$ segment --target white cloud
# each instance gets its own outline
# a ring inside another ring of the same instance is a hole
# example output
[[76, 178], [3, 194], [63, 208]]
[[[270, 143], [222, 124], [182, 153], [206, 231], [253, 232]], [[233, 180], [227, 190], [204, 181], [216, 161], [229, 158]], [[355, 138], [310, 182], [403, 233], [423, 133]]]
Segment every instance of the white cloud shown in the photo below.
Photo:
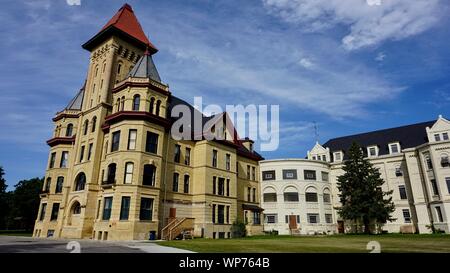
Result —
[[311, 60], [310, 60], [306, 58], [302, 58], [299, 62], [299, 64], [305, 68], [307, 68], [308, 69], [313, 67], [314, 65]]
[[349, 33], [342, 38], [342, 45], [348, 50], [352, 50], [377, 45], [387, 40], [400, 40], [420, 33], [430, 28], [438, 22], [443, 13], [443, 1], [439, 0], [401, 0], [379, 1], [379, 2], [372, 0], [370, 2], [365, 0], [297, 0], [293, 1], [289, 0], [262, 0], [265, 6], [271, 13], [276, 15], [289, 22], [298, 23], [302, 31], [321, 31], [342, 25], [348, 28]]
[[386, 59], [386, 54], [383, 52], [379, 52], [375, 58], [376, 61], [380, 62], [384, 61], [385, 57]]

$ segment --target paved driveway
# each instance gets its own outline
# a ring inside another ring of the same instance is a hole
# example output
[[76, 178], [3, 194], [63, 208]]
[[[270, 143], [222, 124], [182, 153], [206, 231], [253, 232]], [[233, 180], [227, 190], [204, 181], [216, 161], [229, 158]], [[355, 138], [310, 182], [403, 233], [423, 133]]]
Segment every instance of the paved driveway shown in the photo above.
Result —
[[90, 253], [163, 253], [189, 253], [189, 251], [175, 248], [160, 246], [154, 243], [139, 241], [113, 242], [108, 242], [89, 240], [78, 240], [56, 239], [46, 239], [26, 237], [16, 236], [0, 236], [0, 253], [69, 253], [73, 252]]

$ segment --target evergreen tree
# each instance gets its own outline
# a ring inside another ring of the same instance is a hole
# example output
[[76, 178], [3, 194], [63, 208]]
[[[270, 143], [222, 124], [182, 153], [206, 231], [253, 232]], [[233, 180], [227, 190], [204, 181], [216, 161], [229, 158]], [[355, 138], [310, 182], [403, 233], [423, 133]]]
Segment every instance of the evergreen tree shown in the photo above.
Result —
[[8, 195], [6, 192], [7, 187], [6, 182], [6, 181], [3, 176], [5, 175], [5, 173], [3, 169], [4, 168], [0, 166], [0, 230], [6, 228], [7, 212], [8, 214], [9, 208]]
[[384, 182], [378, 170], [366, 159], [360, 146], [355, 142], [353, 142], [348, 152], [348, 160], [345, 161], [343, 168], [344, 174], [338, 177], [338, 181], [337, 186], [340, 192], [340, 196], [341, 207], [337, 209], [341, 217], [345, 220], [350, 220], [359, 223], [363, 223], [365, 233], [371, 233], [370, 224], [374, 222], [378, 224], [382, 224], [386, 222], [396, 220], [390, 217], [395, 208], [391, 195], [393, 191], [383, 192], [381, 188]]

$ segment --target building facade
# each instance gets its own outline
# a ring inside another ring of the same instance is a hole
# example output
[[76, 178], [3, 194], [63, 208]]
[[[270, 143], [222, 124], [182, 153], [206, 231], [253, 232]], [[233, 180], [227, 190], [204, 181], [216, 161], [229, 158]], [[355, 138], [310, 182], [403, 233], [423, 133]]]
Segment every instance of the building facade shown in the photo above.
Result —
[[[262, 233], [259, 202], [259, 170], [258, 161], [263, 158], [254, 151], [251, 139], [239, 139], [226, 113], [207, 117], [186, 102], [172, 95], [167, 84], [162, 82], [153, 60], [153, 55], [158, 51], [145, 35], [131, 7], [126, 3], [96, 35], [82, 46], [91, 53], [86, 82], [81, 89], [63, 111], [58, 112], [53, 119], [55, 129], [53, 137], [47, 141], [50, 150], [39, 212], [34, 231], [34, 237], [89, 238], [100, 240], [125, 240], [157, 238], [172, 239], [183, 233], [210, 238], [229, 238], [231, 234], [231, 225], [235, 220], [246, 221], [249, 234]], [[190, 138], [175, 138], [171, 128], [176, 120], [171, 117], [171, 112], [176, 106], [188, 109], [193, 116], [200, 116], [200, 131], [194, 126], [182, 129]], [[205, 138], [207, 133], [214, 138]]]
[[354, 226], [341, 220], [335, 208], [340, 206], [336, 179], [343, 174], [342, 168], [350, 146], [354, 140], [361, 145], [365, 155], [376, 168], [378, 168], [384, 181], [383, 191], [393, 190], [393, 201], [396, 208], [392, 216], [396, 221], [385, 223], [382, 228], [386, 232], [419, 233], [431, 233], [431, 227], [450, 234], [450, 165], [449, 161], [450, 151], [450, 121], [440, 116], [438, 120], [332, 139], [321, 145], [317, 143], [307, 154], [306, 159], [291, 159], [265, 160], [260, 162], [261, 176], [261, 197], [266, 231], [274, 229], [283, 234], [296, 233], [306, 234], [317, 233], [340, 233], [354, 231]]

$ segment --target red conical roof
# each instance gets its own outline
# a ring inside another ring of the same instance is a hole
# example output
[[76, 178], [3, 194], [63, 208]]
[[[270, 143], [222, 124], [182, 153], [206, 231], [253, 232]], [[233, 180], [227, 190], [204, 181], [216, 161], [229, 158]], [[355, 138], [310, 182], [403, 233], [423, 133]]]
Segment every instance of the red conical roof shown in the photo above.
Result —
[[153, 54], [158, 51], [156, 47], [152, 44], [144, 33], [142, 28], [133, 11], [132, 7], [128, 4], [124, 4], [118, 11], [106, 24], [100, 31], [100, 32], [89, 41], [82, 46], [87, 49], [91, 47], [92, 44], [104, 34], [110, 30], [116, 29], [130, 36], [139, 42], [143, 44], [146, 48], [148, 47]]

